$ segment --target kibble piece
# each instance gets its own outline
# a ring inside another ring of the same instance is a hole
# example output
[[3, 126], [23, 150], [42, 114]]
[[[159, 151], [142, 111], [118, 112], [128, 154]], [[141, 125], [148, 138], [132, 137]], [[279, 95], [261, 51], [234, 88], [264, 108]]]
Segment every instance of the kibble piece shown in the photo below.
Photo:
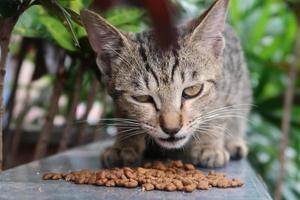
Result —
[[103, 171], [97, 172], [96, 175], [97, 179], [102, 179], [106, 178], [106, 171], [105, 170]]
[[170, 183], [166, 185], [165, 188], [166, 191], [175, 191], [177, 188], [175, 184], [171, 183]]
[[134, 174], [133, 174], [132, 170], [130, 170], [126, 169], [125, 171], [124, 169], [124, 175], [125, 173], [126, 177], [130, 179], [135, 178]]
[[121, 169], [120, 169], [116, 171], [115, 176], [119, 179], [121, 179], [124, 174], [123, 170]]
[[91, 175], [88, 179], [88, 184], [95, 184], [97, 179], [95, 174]]
[[156, 189], [160, 190], [164, 190], [164, 189], [166, 185], [165, 183], [157, 183], [155, 186]]
[[184, 167], [186, 170], [195, 170], [195, 169], [194, 165], [190, 164], [185, 164]]
[[138, 182], [135, 180], [132, 179], [127, 182], [125, 182], [124, 186], [130, 188], [134, 188], [138, 186]]
[[216, 179], [209, 179], [209, 185], [213, 186], [214, 187], [218, 186], [217, 185], [218, 180]]
[[53, 175], [52, 180], [57, 180], [62, 179], [62, 175], [58, 173], [57, 173]]
[[148, 191], [154, 190], [154, 185], [150, 183], [146, 183], [142, 185], [143, 190]]
[[117, 176], [116, 175], [111, 173], [112, 174], [108, 174], [107, 173], [106, 178], [110, 179], [114, 179], [112, 180], [117, 179]]
[[51, 180], [52, 178], [55, 174], [53, 173], [45, 173], [42, 178], [44, 179], [42, 180]]
[[162, 161], [154, 161], [152, 167], [153, 169], [164, 170], [166, 169], [166, 167], [163, 163]]
[[184, 187], [181, 181], [177, 179], [173, 179], [173, 181], [172, 181], [175, 186], [176, 186], [177, 190], [183, 190]]
[[243, 186], [244, 183], [241, 181], [237, 179], [232, 179], [231, 183], [231, 187], [238, 187]]
[[230, 182], [226, 179], [222, 178], [223, 179], [219, 179], [217, 183], [217, 187], [222, 188], [226, 188], [230, 186], [231, 184], [228, 183]]
[[156, 170], [156, 175], [154, 176], [159, 177], [165, 177], [166, 176], [164, 171], [159, 171], [161, 170], [157, 171]]
[[63, 177], [66, 181], [70, 181], [74, 180], [75, 177], [74, 176], [72, 173], [69, 173]]
[[171, 165], [174, 167], [181, 168], [184, 166], [181, 160], [175, 160], [177, 161], [173, 161]]
[[77, 184], [84, 184], [88, 182], [88, 181], [85, 176], [81, 175], [83, 176], [81, 176], [77, 178], [76, 178], [74, 182]]
[[206, 190], [210, 189], [209, 188], [209, 184], [208, 181], [199, 181], [198, 186], [197, 184], [197, 189]]
[[192, 180], [185, 178], [182, 180], [183, 185], [185, 186], [193, 184]]
[[191, 185], [184, 186], [184, 191], [187, 192], [192, 192], [196, 189], [196, 185], [194, 184], [189, 184]]
[[140, 167], [139, 166], [137, 170], [139, 174], [144, 175], [147, 171], [147, 169]]
[[101, 186], [105, 185], [108, 180], [109, 179], [104, 178], [106, 179], [100, 179], [96, 181], [96, 185]]
[[110, 187], [114, 187], [116, 184], [114, 180], [108, 180], [105, 184], [105, 186]]

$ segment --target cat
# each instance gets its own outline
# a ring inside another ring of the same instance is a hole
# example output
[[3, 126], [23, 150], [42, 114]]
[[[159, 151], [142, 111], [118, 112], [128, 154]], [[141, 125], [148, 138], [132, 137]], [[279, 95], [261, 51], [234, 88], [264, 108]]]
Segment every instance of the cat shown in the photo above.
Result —
[[100, 157], [103, 165], [109, 167], [132, 165], [142, 160], [145, 155], [151, 156], [157, 154], [164, 158], [174, 158], [188, 161], [200, 166], [212, 168], [224, 166], [231, 159], [238, 159], [246, 157], [248, 150], [245, 138], [247, 118], [251, 108], [252, 94], [247, 67], [239, 40], [230, 26], [226, 24], [226, 18], [229, 0], [216, 0], [211, 7], [200, 16], [178, 27], [179, 36], [176, 42], [170, 49], [162, 51], [157, 47], [153, 31], [148, 31], [136, 34], [130, 33], [123, 33], [92, 11], [85, 10], [81, 11], [81, 20], [87, 32], [89, 41], [97, 56], [96, 61], [101, 72], [108, 91], [113, 100], [118, 117], [113, 119], [118, 129], [118, 133], [115, 143], [104, 151]]

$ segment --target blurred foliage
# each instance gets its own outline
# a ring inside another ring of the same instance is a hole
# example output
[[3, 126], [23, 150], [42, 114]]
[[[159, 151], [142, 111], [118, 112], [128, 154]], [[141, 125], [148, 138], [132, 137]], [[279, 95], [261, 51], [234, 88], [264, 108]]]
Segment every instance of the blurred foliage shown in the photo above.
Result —
[[[278, 161], [280, 137], [280, 130], [284, 93], [287, 87], [287, 73], [292, 59], [297, 27], [295, 15], [284, 0], [249, 0], [245, 1], [231, 0], [231, 6], [229, 20], [240, 37], [251, 74], [252, 85], [254, 92], [254, 103], [253, 112], [250, 118], [248, 141], [250, 146], [249, 160], [259, 174], [263, 177], [272, 193], [273, 193], [279, 165]], [[78, 14], [81, 9], [86, 8], [90, 5], [91, 0], [50, 0], [43, 1], [32, 1], [32, 6], [23, 13], [14, 30], [15, 34], [30, 37], [39, 37], [54, 42], [66, 50], [70, 55], [79, 54], [87, 51], [83, 39], [86, 34], [80, 25]], [[284, 187], [284, 197], [289, 200], [300, 199], [300, 117], [300, 76], [298, 76], [297, 82], [296, 103], [293, 108], [292, 125], [289, 147], [286, 152], [287, 160], [286, 166], [287, 172]], [[142, 10], [129, 7], [117, 7], [100, 14], [114, 25], [123, 31], [138, 32], [145, 30], [149, 21]], [[181, 18], [199, 15], [213, 0], [173, 0], [180, 13]], [[89, 85], [88, 80], [91, 75], [87, 74], [84, 79], [84, 85]], [[70, 78], [67, 88], [72, 88], [72, 82], [75, 78]], [[81, 99], [86, 98], [88, 91], [84, 90]], [[70, 67], [71, 71], [77, 67]], [[17, 5], [8, 4], [13, 7]]]

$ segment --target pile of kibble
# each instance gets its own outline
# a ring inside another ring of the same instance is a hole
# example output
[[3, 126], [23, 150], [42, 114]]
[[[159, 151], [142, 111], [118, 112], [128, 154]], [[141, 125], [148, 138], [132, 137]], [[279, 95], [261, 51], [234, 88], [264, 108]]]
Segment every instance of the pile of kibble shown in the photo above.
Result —
[[243, 186], [243, 182], [237, 179], [229, 179], [225, 177], [225, 174], [211, 171], [206, 175], [202, 172], [198, 170], [191, 164], [185, 164], [180, 161], [169, 161], [167, 162], [156, 161], [145, 163], [143, 167], [133, 168], [128, 167], [108, 169], [98, 171], [84, 170], [66, 173], [47, 173], [43, 175], [43, 180], [57, 180], [62, 179], [73, 182], [77, 184], [89, 184], [98, 186], [117, 187], [135, 188], [141, 186], [144, 191], [156, 190], [175, 191], [180, 191], [191, 192], [197, 189], [203, 190], [207, 190], [212, 187], [225, 188], [239, 187]]

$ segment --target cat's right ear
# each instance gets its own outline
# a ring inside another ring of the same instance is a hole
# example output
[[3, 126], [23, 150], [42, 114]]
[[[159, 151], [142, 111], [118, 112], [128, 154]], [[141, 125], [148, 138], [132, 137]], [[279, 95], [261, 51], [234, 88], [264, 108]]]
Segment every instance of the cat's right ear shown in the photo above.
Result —
[[190, 42], [196, 44], [201, 48], [212, 53], [217, 59], [222, 55], [225, 45], [225, 39], [223, 33], [225, 29], [225, 23], [229, 4], [229, 0], [216, 0], [201, 16], [193, 20], [187, 24], [187, 29], [190, 34], [189, 38]]
[[89, 41], [92, 48], [97, 54], [97, 64], [105, 78], [109, 78], [111, 75], [111, 67], [114, 62], [118, 62], [119, 54], [122, 48], [129, 45], [127, 40], [125, 36], [112, 25], [104, 19], [97, 14], [91, 11], [85, 9], [85, 10], [81, 11], [80, 14], [81, 20], [87, 32]]

